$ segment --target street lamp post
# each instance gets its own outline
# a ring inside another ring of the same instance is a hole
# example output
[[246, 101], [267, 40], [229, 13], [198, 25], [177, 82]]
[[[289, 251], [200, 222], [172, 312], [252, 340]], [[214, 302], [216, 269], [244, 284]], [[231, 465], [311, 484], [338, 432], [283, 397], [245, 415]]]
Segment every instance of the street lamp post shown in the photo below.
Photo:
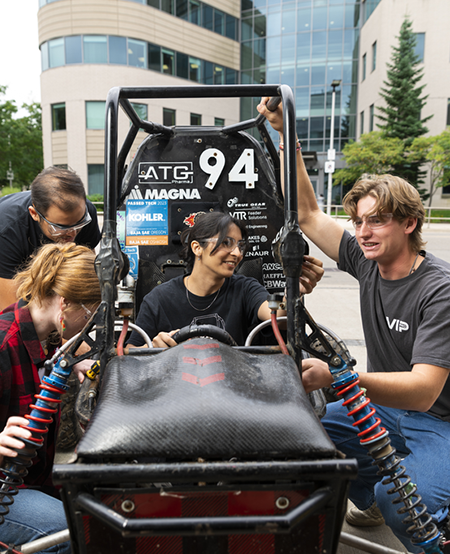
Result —
[[328, 157], [327, 161], [325, 165], [325, 170], [328, 174], [327, 206], [327, 214], [331, 215], [332, 186], [332, 178], [335, 168], [335, 160], [334, 137], [334, 127], [335, 105], [335, 89], [341, 84], [341, 80], [333, 80], [331, 84], [332, 90], [331, 122], [330, 129], [330, 146], [328, 152]]

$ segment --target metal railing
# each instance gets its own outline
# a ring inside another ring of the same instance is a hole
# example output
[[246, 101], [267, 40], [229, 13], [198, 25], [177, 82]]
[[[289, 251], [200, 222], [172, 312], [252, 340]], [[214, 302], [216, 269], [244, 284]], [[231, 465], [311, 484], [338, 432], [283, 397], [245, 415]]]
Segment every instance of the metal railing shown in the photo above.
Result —
[[[438, 207], [424, 207], [426, 214], [425, 224], [436, 223], [450, 223], [450, 207]], [[342, 205], [331, 205], [331, 217], [338, 219], [348, 219], [348, 216], [344, 213]], [[447, 213], [444, 215], [432, 215], [432, 213], [437, 211], [443, 211]], [[326, 205], [324, 209], [326, 212]]]
[[[425, 224], [436, 223], [450, 223], [450, 207], [425, 207], [426, 213], [426, 217]], [[342, 205], [337, 205], [331, 204], [331, 217], [338, 219], [348, 219], [348, 216], [344, 213]], [[445, 211], [447, 215], [443, 216], [441, 215], [437, 216], [432, 214], [433, 211]], [[102, 206], [104, 202], [95, 201], [91, 204]], [[98, 211], [98, 215], [101, 216], [103, 215], [103, 211]], [[324, 206], [324, 211], [326, 211], [326, 206]]]

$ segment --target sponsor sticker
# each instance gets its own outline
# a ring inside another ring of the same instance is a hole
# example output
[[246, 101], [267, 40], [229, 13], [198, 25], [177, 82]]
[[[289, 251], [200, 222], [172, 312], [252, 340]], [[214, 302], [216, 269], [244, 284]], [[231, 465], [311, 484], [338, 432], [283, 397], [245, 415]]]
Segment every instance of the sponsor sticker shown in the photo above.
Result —
[[139, 171], [138, 175], [139, 179], [139, 184], [151, 185], [160, 184], [193, 184], [193, 162], [141, 162], [139, 165]]
[[149, 245], [168, 245], [168, 200], [128, 200], [126, 206], [126, 246]]

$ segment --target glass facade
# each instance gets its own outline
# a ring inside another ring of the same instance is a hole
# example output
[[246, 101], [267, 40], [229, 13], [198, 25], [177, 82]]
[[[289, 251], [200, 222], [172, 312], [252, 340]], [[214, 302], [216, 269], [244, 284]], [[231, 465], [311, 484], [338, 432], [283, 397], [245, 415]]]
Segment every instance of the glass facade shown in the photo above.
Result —
[[96, 64], [121, 64], [163, 73], [194, 81], [203, 84], [236, 84], [238, 79], [238, 72], [230, 68], [222, 66], [147, 42], [126, 37], [99, 35], [79, 35], [57, 38], [41, 44], [41, 51], [42, 71], [65, 65], [85, 63]]
[[[356, 139], [357, 94], [360, 14], [360, 0], [305, 0], [293, 2], [266, 0], [242, 0], [241, 37], [241, 84], [270, 83], [288, 84], [294, 91], [296, 104], [297, 132], [304, 150], [324, 152], [329, 148], [331, 116], [332, 81], [336, 79], [343, 81], [336, 91], [336, 100], [334, 130], [334, 146], [339, 152], [350, 139]], [[247, 98], [241, 101], [241, 118], [246, 119], [254, 116], [258, 99]]]

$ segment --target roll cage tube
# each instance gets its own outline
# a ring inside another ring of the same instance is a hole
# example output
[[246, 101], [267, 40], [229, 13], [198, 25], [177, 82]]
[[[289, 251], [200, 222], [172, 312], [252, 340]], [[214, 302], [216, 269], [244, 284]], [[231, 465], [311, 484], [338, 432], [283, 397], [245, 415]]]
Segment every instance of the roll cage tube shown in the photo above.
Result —
[[[286, 276], [287, 324], [287, 347], [301, 373], [301, 342], [296, 331], [295, 321], [301, 320], [299, 297], [299, 278], [306, 245], [298, 225], [297, 202], [295, 109], [293, 93], [288, 85], [224, 85], [219, 86], [177, 87], [115, 87], [109, 91], [106, 104], [106, 125], [104, 203], [104, 223], [99, 253], [95, 262], [102, 289], [102, 304], [105, 303], [105, 348], [101, 357], [101, 368], [106, 367], [107, 360], [113, 355], [114, 303], [116, 296], [116, 288], [122, 269], [122, 255], [117, 238], [116, 211], [124, 195], [120, 193], [120, 187], [125, 171], [125, 161], [139, 129], [169, 136], [173, 133], [171, 128], [154, 124], [139, 118], [129, 100], [134, 99], [173, 98], [201, 98], [258, 97], [265, 96], [282, 98], [284, 113], [284, 156], [285, 160], [284, 171], [284, 225], [277, 236], [277, 244], [273, 247], [276, 258], [282, 266]], [[260, 116], [252, 120], [223, 128], [224, 133], [231, 133], [243, 128], [258, 127], [276, 168], [279, 162], [274, 146]], [[120, 106], [131, 120], [131, 125], [120, 152], [118, 152], [118, 112]]]

